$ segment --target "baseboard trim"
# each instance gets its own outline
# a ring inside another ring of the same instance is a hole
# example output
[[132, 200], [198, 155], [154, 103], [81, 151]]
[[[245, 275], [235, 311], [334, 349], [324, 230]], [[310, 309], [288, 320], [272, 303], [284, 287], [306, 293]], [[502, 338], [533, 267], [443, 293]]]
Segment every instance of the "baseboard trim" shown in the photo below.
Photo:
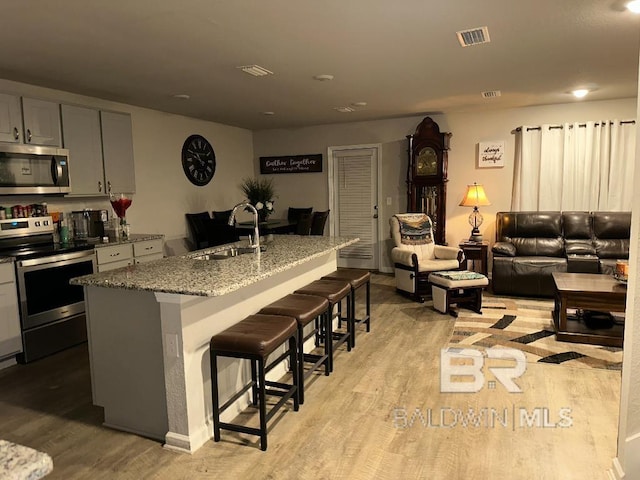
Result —
[[625, 475], [621, 465], [617, 457], [612, 460], [612, 469], [609, 470], [608, 473], [609, 480], [623, 480], [625, 477]]
[[192, 453], [205, 443], [204, 441], [199, 445], [195, 445], [193, 435], [189, 436], [184, 435], [173, 432], [168, 432], [165, 436], [165, 443], [163, 447], [169, 450], [175, 451], [183, 453]]

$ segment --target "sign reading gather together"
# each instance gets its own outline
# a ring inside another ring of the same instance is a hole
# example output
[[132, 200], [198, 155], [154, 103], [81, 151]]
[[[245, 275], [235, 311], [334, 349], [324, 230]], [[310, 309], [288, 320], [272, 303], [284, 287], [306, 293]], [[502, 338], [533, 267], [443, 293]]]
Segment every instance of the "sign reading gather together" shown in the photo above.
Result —
[[260, 174], [266, 174], [289, 173], [299, 173], [322, 172], [322, 154], [312, 154], [308, 155], [279, 156], [267, 157], [260, 157]]

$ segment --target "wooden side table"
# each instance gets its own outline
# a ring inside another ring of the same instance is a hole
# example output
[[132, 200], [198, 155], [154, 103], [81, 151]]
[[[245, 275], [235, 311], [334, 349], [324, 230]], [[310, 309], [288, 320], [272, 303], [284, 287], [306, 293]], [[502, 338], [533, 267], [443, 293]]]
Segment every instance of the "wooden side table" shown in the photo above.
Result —
[[[487, 276], [488, 274], [488, 241], [476, 242], [471, 242], [467, 240], [461, 240], [458, 247], [463, 250], [467, 264], [470, 260], [472, 263], [472, 270]], [[479, 267], [476, 267], [476, 261], [479, 261]]]

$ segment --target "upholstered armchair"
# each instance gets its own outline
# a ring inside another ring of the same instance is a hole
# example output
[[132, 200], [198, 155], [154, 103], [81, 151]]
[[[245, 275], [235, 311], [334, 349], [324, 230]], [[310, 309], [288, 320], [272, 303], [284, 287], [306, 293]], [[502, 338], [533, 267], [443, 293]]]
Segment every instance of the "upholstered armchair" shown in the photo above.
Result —
[[428, 215], [417, 213], [396, 214], [390, 218], [391, 235], [395, 245], [390, 253], [395, 268], [396, 290], [407, 295], [419, 302], [423, 302], [425, 298], [431, 296], [430, 286], [428, 282], [428, 274], [435, 271], [460, 270], [464, 255], [461, 249], [457, 247], [450, 247], [435, 244], [433, 238], [432, 223]]

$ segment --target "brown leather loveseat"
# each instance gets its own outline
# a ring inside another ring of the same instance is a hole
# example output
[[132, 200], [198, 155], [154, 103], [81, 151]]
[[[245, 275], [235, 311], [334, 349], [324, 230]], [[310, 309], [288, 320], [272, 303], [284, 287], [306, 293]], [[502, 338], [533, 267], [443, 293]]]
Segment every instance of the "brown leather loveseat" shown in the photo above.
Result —
[[496, 242], [493, 246], [492, 288], [495, 294], [551, 297], [554, 291], [552, 272], [568, 272], [613, 274], [617, 259], [628, 259], [631, 217], [630, 212], [498, 212], [496, 218]]

